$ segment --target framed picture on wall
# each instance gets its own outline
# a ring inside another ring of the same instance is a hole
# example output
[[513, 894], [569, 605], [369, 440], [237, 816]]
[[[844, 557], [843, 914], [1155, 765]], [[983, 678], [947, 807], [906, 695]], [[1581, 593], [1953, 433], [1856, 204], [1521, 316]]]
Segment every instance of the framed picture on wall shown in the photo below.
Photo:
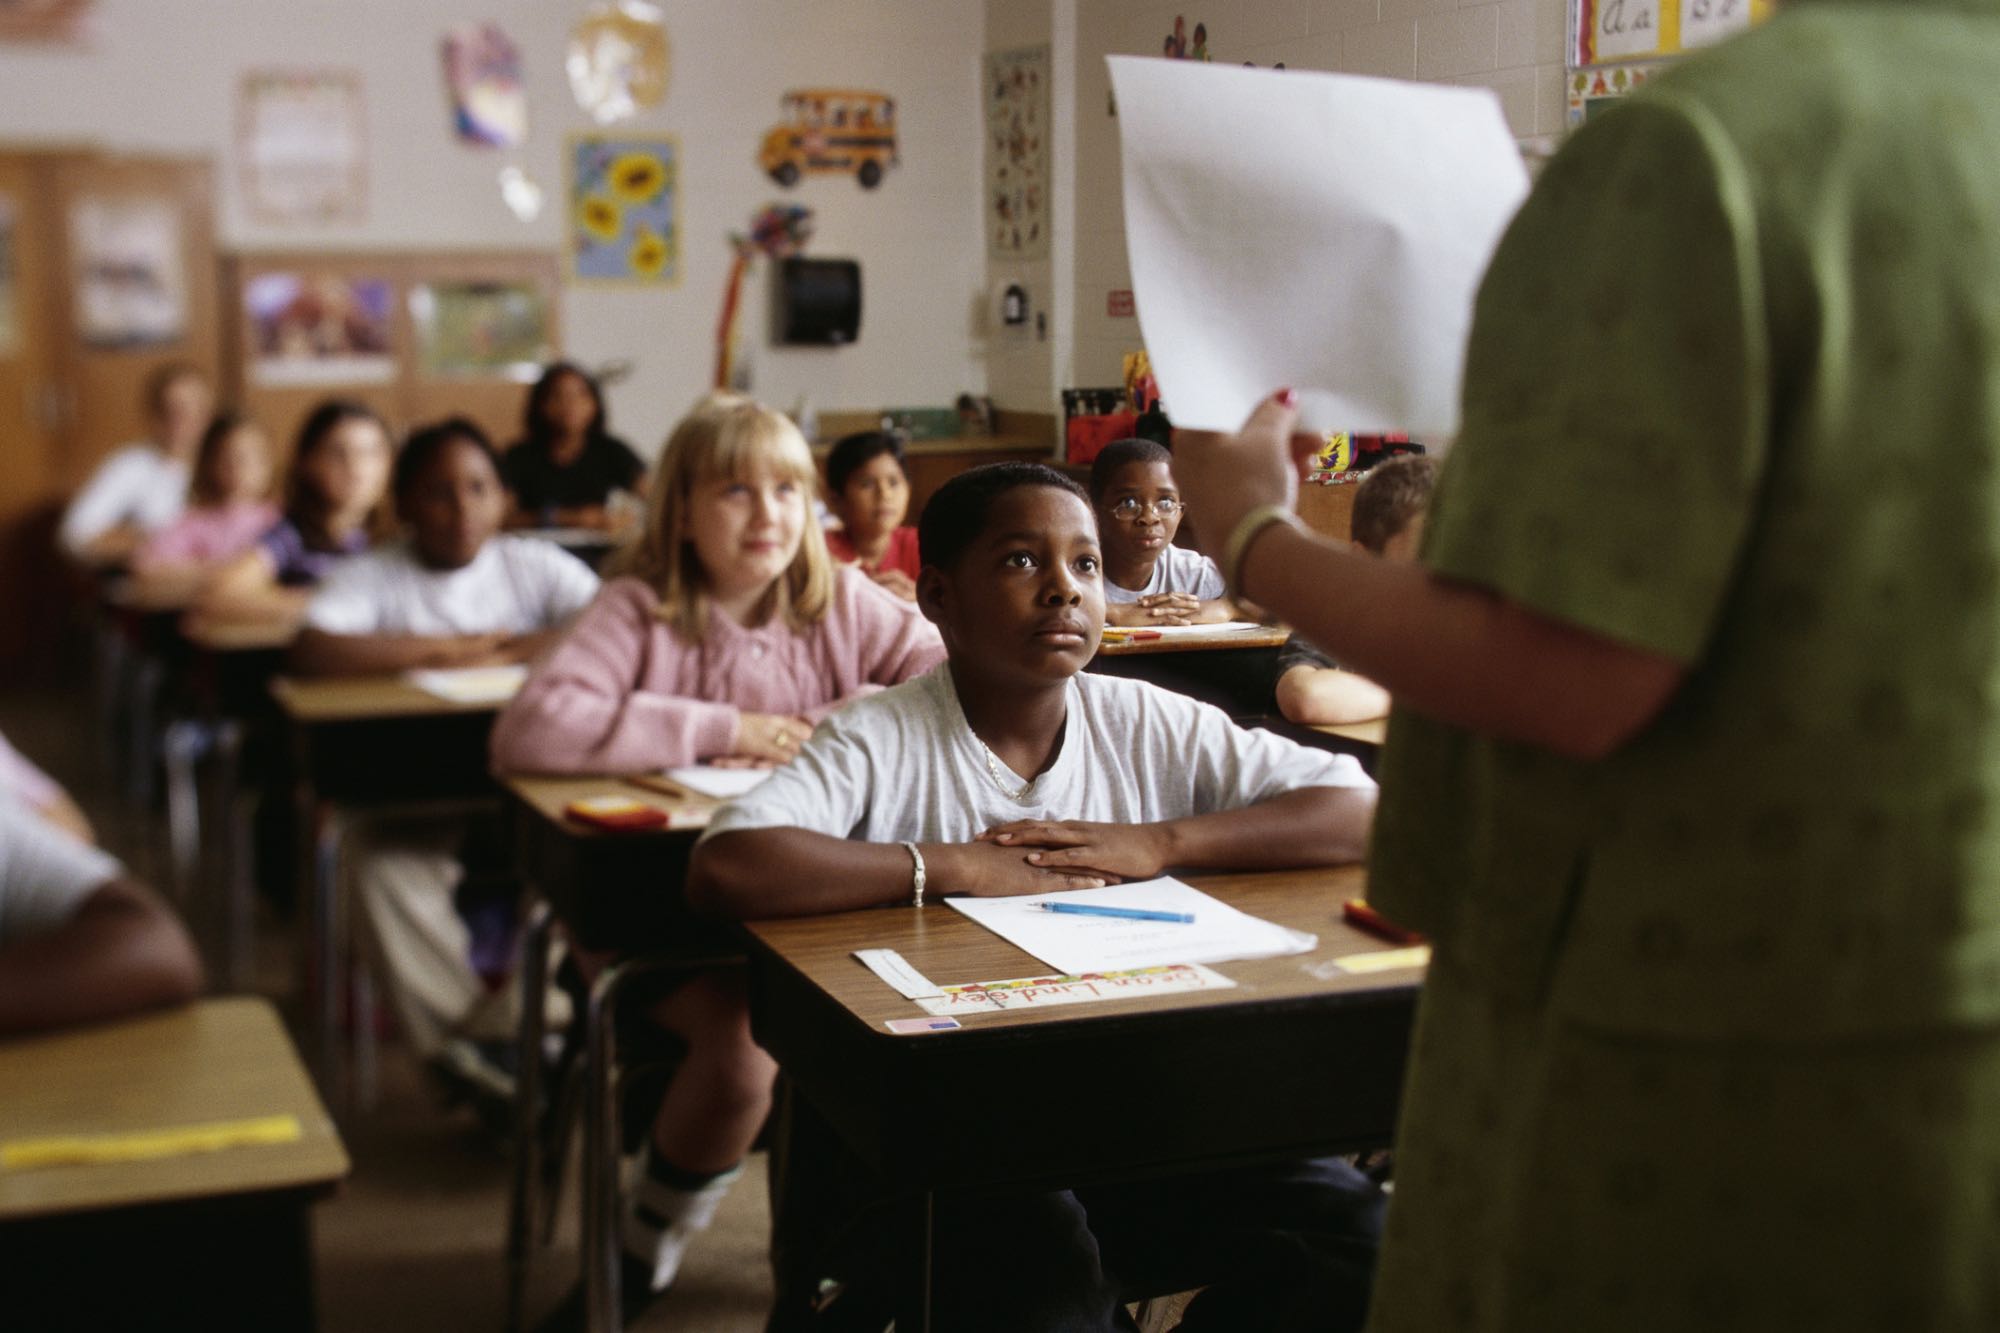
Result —
[[69, 241], [73, 257], [75, 318], [82, 342], [94, 348], [133, 349], [176, 343], [185, 336], [188, 319], [188, 293], [180, 207], [174, 199], [133, 195], [82, 195], [73, 202], [69, 218]]
[[678, 140], [670, 135], [572, 135], [568, 147], [568, 247], [571, 276], [578, 281], [641, 285], [674, 286], [680, 281]]
[[242, 294], [243, 316], [251, 346], [250, 379], [256, 384], [270, 386], [373, 384], [393, 382], [398, 373], [394, 344], [395, 284], [387, 278], [304, 271], [277, 271], [258, 274], [245, 281]]
[[237, 149], [240, 181], [248, 211], [259, 221], [282, 224], [318, 225], [361, 222], [366, 214], [365, 128], [360, 75], [352, 71], [274, 70], [253, 71], [244, 77], [239, 93]]
[[530, 383], [539, 375], [542, 363], [555, 359], [547, 294], [532, 282], [484, 281], [436, 281], [414, 284], [408, 297], [420, 373], [431, 378], [507, 378]]

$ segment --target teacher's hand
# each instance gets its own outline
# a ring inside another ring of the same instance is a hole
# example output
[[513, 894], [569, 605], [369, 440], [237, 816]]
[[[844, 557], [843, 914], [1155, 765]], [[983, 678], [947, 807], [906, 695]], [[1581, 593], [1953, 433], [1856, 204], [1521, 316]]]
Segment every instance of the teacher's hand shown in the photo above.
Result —
[[1238, 521], [1253, 508], [1270, 503], [1295, 508], [1300, 475], [1321, 442], [1313, 435], [1295, 435], [1296, 395], [1288, 388], [1261, 402], [1237, 434], [1176, 430], [1171, 468], [1204, 553], [1219, 560]]

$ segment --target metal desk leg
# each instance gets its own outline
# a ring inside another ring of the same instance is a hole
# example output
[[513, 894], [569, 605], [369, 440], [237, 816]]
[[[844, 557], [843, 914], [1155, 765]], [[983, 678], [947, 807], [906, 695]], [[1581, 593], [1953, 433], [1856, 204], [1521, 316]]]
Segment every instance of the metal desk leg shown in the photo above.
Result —
[[934, 1236], [934, 1192], [924, 1191], [909, 1198], [901, 1206], [906, 1255], [899, 1277], [895, 1326], [899, 1333], [930, 1333], [933, 1298]]
[[250, 819], [239, 813], [243, 725], [232, 719], [217, 722], [214, 747], [215, 765], [213, 809], [220, 813], [222, 827], [216, 844], [222, 854], [216, 877], [223, 890], [223, 951], [226, 983], [232, 991], [248, 991], [251, 986], [254, 910], [253, 854], [249, 840]]
[[506, 1247], [508, 1333], [518, 1333], [522, 1326], [533, 1241], [532, 1233], [541, 1181], [540, 1080], [553, 913], [548, 903], [537, 895], [523, 925], [520, 988], [521, 1012], [518, 1029], [514, 1159]]

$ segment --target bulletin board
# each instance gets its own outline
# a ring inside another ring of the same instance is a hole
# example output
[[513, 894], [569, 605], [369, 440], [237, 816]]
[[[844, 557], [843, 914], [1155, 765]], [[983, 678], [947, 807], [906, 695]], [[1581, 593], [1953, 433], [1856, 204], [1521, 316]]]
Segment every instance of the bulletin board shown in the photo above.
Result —
[[412, 425], [455, 414], [472, 418], [503, 447], [518, 436], [526, 390], [547, 362], [561, 357], [559, 257], [549, 252], [300, 252], [239, 253], [226, 267], [222, 305], [231, 325], [226, 340], [228, 397], [265, 428], [281, 458], [287, 455], [296, 429], [317, 402], [334, 396], [359, 400], [380, 412], [399, 435]]
[[1573, 69], [1618, 62], [1656, 60], [1683, 54], [1722, 40], [1770, 18], [1776, 0], [1570, 0], [1568, 64]]

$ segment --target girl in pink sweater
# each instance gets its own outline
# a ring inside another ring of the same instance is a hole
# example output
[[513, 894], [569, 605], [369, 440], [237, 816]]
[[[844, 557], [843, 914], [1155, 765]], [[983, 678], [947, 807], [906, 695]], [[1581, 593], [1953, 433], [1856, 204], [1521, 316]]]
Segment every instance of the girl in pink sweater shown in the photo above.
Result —
[[[629, 773], [700, 762], [771, 766], [791, 759], [818, 719], [851, 697], [917, 676], [943, 660], [942, 641], [915, 608], [853, 570], [833, 566], [810, 510], [816, 475], [808, 444], [787, 418], [738, 395], [713, 395], [675, 428], [659, 466], [643, 534], [614, 577], [499, 717], [492, 736], [493, 765], [502, 772]], [[775, 1064], [751, 1041], [740, 972], [718, 970], [682, 984], [652, 1012], [689, 1047], [656, 1119], [644, 1173], [625, 1205], [627, 1315], [671, 1282], [689, 1235], [707, 1224], [769, 1110]]]

